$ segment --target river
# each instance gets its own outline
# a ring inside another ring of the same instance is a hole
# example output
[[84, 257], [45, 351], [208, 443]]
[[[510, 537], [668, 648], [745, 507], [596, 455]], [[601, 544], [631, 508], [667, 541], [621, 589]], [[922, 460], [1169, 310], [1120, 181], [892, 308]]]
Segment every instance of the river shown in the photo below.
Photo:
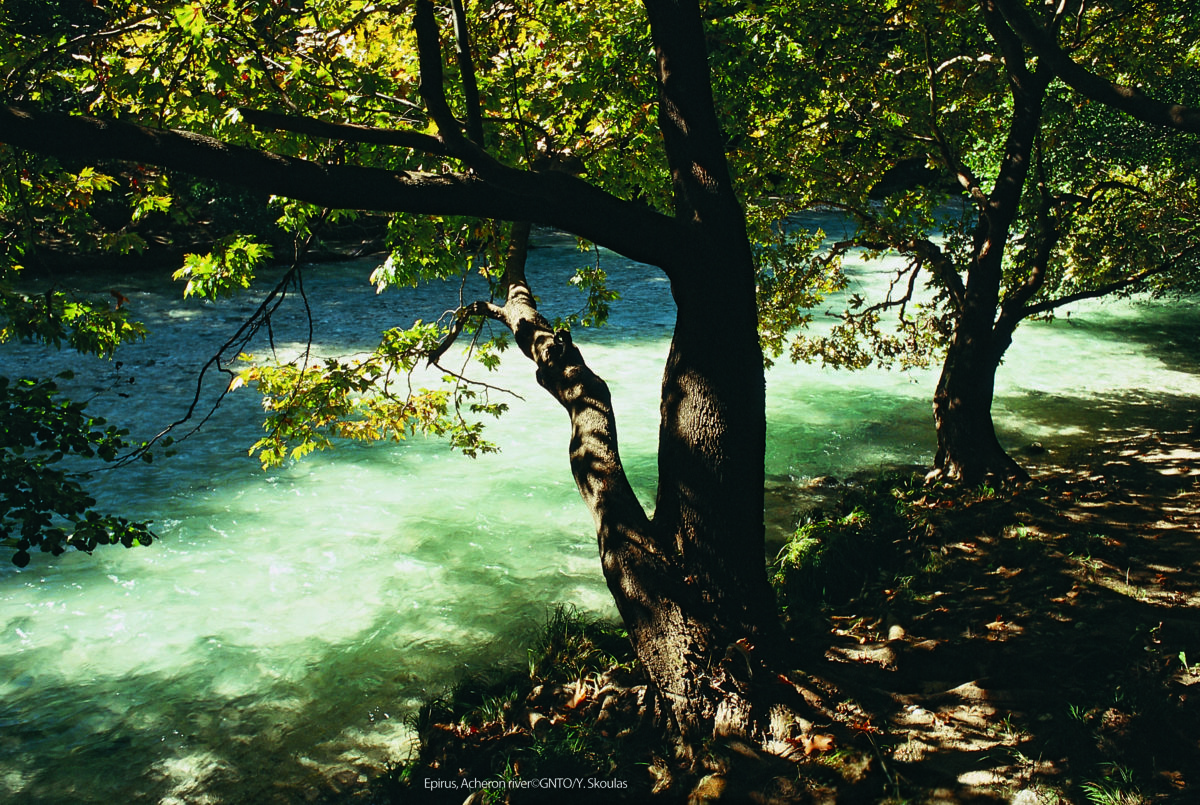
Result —
[[[264, 473], [245, 451], [261, 431], [260, 399], [247, 389], [231, 394], [203, 430], [178, 445], [176, 455], [99, 476], [96, 487], [103, 506], [135, 519], [151, 519], [160, 539], [150, 548], [35, 557], [28, 568], [0, 567], [0, 800], [16, 803], [282, 803], [303, 801], [404, 756], [410, 737], [405, 716], [462, 675], [514, 657], [557, 602], [604, 614], [613, 611], [598, 566], [590, 517], [579, 500], [567, 467], [567, 416], [537, 387], [527, 362], [513, 350], [491, 382], [523, 397], [489, 432], [503, 450], [472, 461], [421, 437], [399, 445], [348, 445]], [[1200, 330], [1189, 306], [1135, 301], [1081, 306], [1055, 322], [1023, 325], [999, 377], [996, 414], [1003, 441], [1016, 449], [1040, 441], [1051, 459], [1098, 432], [1193, 421], [1200, 393]], [[777, 539], [791, 522], [791, 492], [808, 478], [931, 461], [933, 446], [929, 402], [936, 374], [931, 371], [845, 373], [780, 363], [768, 374], [768, 520]], [[215, 303], [186, 300], [164, 275], [110, 275], [88, 281], [120, 292], [153, 332], [148, 341], [121, 349], [114, 364], [22, 344], [0, 347], [0, 370], [12, 375], [76, 369], [70, 391], [93, 399], [94, 409], [145, 438], [181, 414], [192, 394], [198, 369], [262, 298], [263, 290]], [[641, 498], [652, 501], [658, 386], [673, 314], [668, 285], [657, 271], [607, 254], [603, 264], [621, 295], [609, 328], [575, 334], [587, 361], [612, 386], [626, 466]], [[435, 318], [457, 302], [458, 285], [377, 293], [367, 280], [376, 260], [307, 268], [304, 283], [314, 313], [315, 354], [346, 354], [366, 349], [381, 328]], [[581, 260], [572, 238], [541, 231], [531, 257], [530, 276], [550, 315], [579, 308], [566, 279]], [[300, 348], [308, 332], [301, 305], [292, 302], [276, 318], [275, 345], [283, 352]], [[877, 264], [855, 267], [855, 290], [879, 286], [889, 268]], [[218, 377], [205, 388], [205, 399], [228, 381]]]

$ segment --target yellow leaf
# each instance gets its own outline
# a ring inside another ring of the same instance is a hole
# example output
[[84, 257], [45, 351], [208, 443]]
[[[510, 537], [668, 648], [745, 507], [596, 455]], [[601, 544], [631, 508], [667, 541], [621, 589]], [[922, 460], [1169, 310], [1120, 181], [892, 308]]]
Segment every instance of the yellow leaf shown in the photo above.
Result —
[[813, 734], [811, 735], [801, 735], [800, 740], [806, 756], [816, 753], [826, 752], [832, 749], [834, 745], [834, 739], [832, 735], [824, 734]]

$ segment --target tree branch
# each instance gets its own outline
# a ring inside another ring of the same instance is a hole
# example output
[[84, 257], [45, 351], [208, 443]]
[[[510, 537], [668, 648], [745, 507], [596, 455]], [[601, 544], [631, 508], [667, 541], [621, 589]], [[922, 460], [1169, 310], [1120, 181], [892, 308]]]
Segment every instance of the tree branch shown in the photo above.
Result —
[[487, 318], [497, 321], [504, 322], [504, 313], [503, 308], [490, 302], [481, 300], [459, 309], [455, 312], [454, 319], [445, 335], [434, 350], [427, 357], [427, 365], [437, 365], [441, 358], [456, 342], [468, 322], [473, 318]]
[[417, 0], [414, 21], [414, 30], [416, 35], [419, 61], [419, 91], [428, 112], [437, 127], [439, 139], [444, 143], [451, 154], [473, 167], [481, 161], [490, 162], [492, 158], [485, 154], [478, 143], [472, 143], [464, 136], [461, 123], [455, 118], [446, 99], [445, 92], [440, 39], [433, 3], [429, 0]]
[[953, 303], [960, 308], [965, 304], [965, 288], [962, 279], [953, 263], [936, 243], [926, 238], [915, 238], [899, 242], [856, 240], [857, 245], [879, 251], [890, 249], [913, 255], [919, 268], [919, 264], [929, 264], [934, 274], [942, 280]]
[[394, 171], [349, 165], [328, 165], [230, 144], [207, 136], [181, 131], [165, 131], [128, 123], [0, 106], [0, 142], [34, 151], [87, 160], [115, 159], [146, 163], [333, 208], [523, 220], [564, 229], [637, 261], [668, 267], [676, 258], [680, 228], [672, 219], [636, 203], [624, 201], [561, 171], [529, 172], [502, 167], [503, 184], [475, 175]]
[[1002, 14], [998, 13], [999, 7], [997, 0], [981, 0], [981, 10], [986, 29], [999, 48], [1011, 82], [1019, 85], [1029, 81], [1032, 76], [1029, 71], [1021, 38], [1006, 24]]
[[1020, 319], [1042, 314], [1072, 303], [1088, 299], [1098, 298], [1122, 291], [1132, 287], [1155, 275], [1166, 272], [1170, 267], [1168, 263], [1164, 263], [1127, 278], [1110, 283], [1095, 289], [1078, 292], [1054, 299], [1044, 301], [1034, 305], [1028, 305], [1021, 310]]
[[1062, 81], [1087, 98], [1108, 105], [1150, 124], [1200, 134], [1200, 109], [1176, 103], [1158, 101], [1144, 95], [1140, 90], [1101, 78], [1074, 61], [1059, 45], [1055, 36], [1038, 25], [1030, 15], [1023, 0], [992, 0], [1010, 26], [1034, 51], [1042, 62], [1046, 63]]
[[1000, 313], [993, 328], [994, 332], [1006, 339], [1010, 337], [1020, 321], [1028, 315], [1026, 305], [1044, 286], [1053, 253], [1060, 239], [1060, 233], [1049, 212], [1049, 199], [1045, 199], [1038, 212], [1038, 217], [1043, 229], [1037, 244], [1037, 250], [1024, 283], [1013, 291], [1000, 307]]
[[1139, 194], [1146, 198], [1150, 198], [1150, 193], [1137, 185], [1119, 181], [1111, 180], [1099, 182], [1091, 187], [1087, 196], [1075, 193], [1063, 193], [1057, 194], [1052, 198], [1056, 205], [1063, 206], [1070, 204], [1075, 204], [1090, 208], [1105, 191], [1123, 190]]
[[513, 333], [520, 348], [537, 366], [536, 379], [566, 410], [571, 420], [570, 464], [579, 492], [595, 521], [602, 560], [633, 547], [650, 554], [658, 554], [657, 549], [644, 537], [651, 532], [650, 522], [626, 475], [619, 455], [615, 417], [608, 385], [588, 367], [566, 330], [554, 332], [549, 323], [536, 309], [532, 293], [527, 283], [513, 281], [510, 285], [504, 310], [504, 321]]
[[[715, 112], [704, 32], [697, 3], [674, 0], [645, 0], [644, 5], [650, 27], [657, 63], [658, 103], [658, 124], [663, 137], [672, 179], [677, 219], [711, 226], [740, 219], [742, 212], [733, 192], [725, 151], [725, 139]], [[680, 6], [689, 6], [687, 13]]]
[[966, 291], [962, 278], [953, 263], [933, 241], [926, 239], [919, 239], [903, 245], [905, 249], [910, 251], [923, 261], [928, 262], [935, 270], [945, 285], [952, 301], [961, 307], [965, 304]]
[[[914, 256], [905, 266], [898, 270], [890, 282], [886, 297], [881, 301], [852, 312], [848, 310], [840, 314], [832, 314], [846, 322], [868, 318], [877, 313], [899, 307], [898, 317], [903, 323], [906, 319], [905, 312], [907, 305], [913, 300], [916, 279], [920, 272], [922, 261]], [[905, 287], [904, 295], [894, 299], [892, 295], [898, 283], [906, 276], [908, 277]], [[861, 304], [863, 298], [857, 295], [851, 299], [853, 304]]]
[[419, 132], [381, 128], [354, 124], [328, 122], [314, 118], [263, 111], [243, 107], [237, 110], [244, 120], [260, 131], [284, 131], [340, 141], [403, 147], [429, 154], [443, 156], [447, 154], [445, 146], [438, 138]]
[[934, 141], [937, 145], [948, 168], [953, 171], [958, 182], [969, 195], [978, 207], [982, 209], [987, 204], [987, 198], [982, 189], [978, 178], [971, 169], [955, 156], [947, 139], [939, 123], [940, 100], [938, 90], [938, 76], [942, 68], [935, 66], [928, 30], [922, 25], [922, 34], [926, 61], [928, 89], [930, 124]]
[[980, 0], [980, 8], [987, 30], [1003, 54], [1013, 106], [999, 171], [974, 234], [974, 260], [968, 275], [965, 300], [968, 306], [980, 310], [987, 309], [989, 323], [999, 302], [1003, 257], [1026, 183], [1034, 150], [1041, 128], [1045, 92], [1053, 76], [1049, 69], [1040, 62], [1031, 73], [1028, 67], [1022, 41], [999, 13], [995, 0]]
[[453, 138], [456, 132], [460, 133], [458, 121], [453, 116], [445, 96], [440, 41], [433, 5], [429, 0], [417, 0], [414, 21], [414, 30], [417, 40], [419, 63], [419, 92], [431, 117], [437, 126], [442, 138]]
[[467, 135], [480, 146], [484, 146], [484, 135], [482, 111], [473, 59], [471, 52], [470, 39], [463, 0], [452, 0], [452, 6], [455, 30], [456, 56], [460, 72], [466, 108], [466, 127]]
[[632, 548], [649, 554], [659, 553], [644, 537], [650, 532], [650, 522], [627, 478], [618, 451], [615, 417], [608, 385], [587, 366], [567, 330], [554, 331], [550, 323], [537, 310], [536, 301], [524, 276], [529, 232], [528, 224], [516, 222], [505, 268], [506, 300], [503, 306], [480, 300], [460, 309], [449, 334], [430, 355], [433, 363], [449, 348], [467, 320], [478, 315], [503, 323], [513, 334], [520, 350], [535, 363], [537, 381], [565, 408], [571, 420], [570, 464], [577, 488], [595, 520], [602, 558]]

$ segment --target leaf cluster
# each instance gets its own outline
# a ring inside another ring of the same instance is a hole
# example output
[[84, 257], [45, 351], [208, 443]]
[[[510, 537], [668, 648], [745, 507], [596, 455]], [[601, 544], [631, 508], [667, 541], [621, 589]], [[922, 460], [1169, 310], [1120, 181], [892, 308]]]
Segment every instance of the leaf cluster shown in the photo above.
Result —
[[212, 251], [206, 255], [188, 254], [184, 256], [184, 265], [171, 276], [176, 280], [186, 280], [183, 297], [197, 296], [210, 299], [230, 296], [239, 290], [249, 288], [257, 267], [272, 255], [270, 246], [255, 242], [252, 238], [240, 235], [229, 235], [219, 239], [214, 243]]
[[[830, 331], [798, 333], [791, 341], [791, 358], [845, 367], [927, 365], [944, 347], [960, 312], [952, 286], [965, 282], [988, 219], [988, 197], [999, 191], [1004, 153], [1013, 116], [1012, 70], [1032, 69], [997, 40], [974, 5], [923, 0], [900, 0], [886, 4], [842, 1], [787, 3], [788, 15], [751, 2], [720, 24], [729, 48], [731, 29], [763, 50], [755, 56], [743, 47], [730, 57], [751, 67], [729, 84], [728, 103], [742, 106], [740, 120], [771, 120], [770, 109], [788, 108], [781, 139], [767, 126], [735, 136], [771, 172], [788, 163], [798, 180], [755, 186], [788, 188], [788, 203], [842, 210], [855, 223], [855, 234], [825, 252], [831, 272], [839, 269], [838, 249], [855, 248], [867, 260], [898, 253], [907, 260], [881, 299], [848, 298]], [[1193, 289], [1199, 230], [1195, 226], [1195, 150], [1187, 136], [1158, 132], [1056, 83], [1043, 105], [1030, 174], [1006, 242], [999, 304], [1010, 304], [1009, 316], [1045, 315], [1079, 298], [1133, 292], [1180, 293]], [[1195, 72], [1179, 68], [1195, 61], [1196, 21], [1170, 0], [1145, 5], [1109, 2], [1069, 9], [1057, 30], [1073, 58], [1111, 79], [1188, 103], [1200, 96]], [[805, 325], [811, 320], [793, 304], [818, 305], [822, 300], [769, 295], [761, 300], [763, 322]], [[785, 351], [777, 324], [765, 342], [776, 355]], [[763, 62], [777, 65], [768, 78], [754, 82]], [[752, 89], [738, 100], [737, 88], [744, 83]]]
[[125, 439], [128, 433], [86, 414], [84, 404], [62, 399], [53, 381], [0, 378], [0, 544], [15, 550], [12, 561], [21, 568], [28, 564], [34, 547], [57, 556], [69, 548], [89, 552], [105, 544], [148, 545], [154, 537], [147, 524], [105, 514], [95, 509], [96, 501], [81, 487], [80, 475], [68, 471], [69, 458], [94, 459], [111, 464], [128, 445]]
[[249, 452], [257, 455], [265, 469], [333, 445], [333, 439], [402, 441], [417, 433], [447, 438], [451, 446], [470, 456], [496, 451], [498, 447], [482, 438], [482, 422], [469, 420], [465, 413], [498, 416], [506, 410], [506, 404], [489, 402], [487, 394], [453, 377], [443, 378], [450, 386], [435, 390], [413, 387], [412, 376], [422, 361], [435, 350], [445, 331], [436, 325], [417, 322], [411, 329], [388, 329], [374, 352], [359, 360], [326, 359], [318, 363], [304, 360], [292, 363], [255, 365], [239, 373], [232, 385], [254, 384], [264, 398], [266, 435], [254, 444]]
[[595, 264], [580, 266], [568, 279], [568, 283], [585, 294], [585, 298], [582, 309], [555, 322], [555, 329], [569, 329], [576, 326], [589, 327], [603, 326], [607, 322], [612, 303], [620, 299], [620, 293], [610, 287], [607, 273], [601, 264], [599, 248], [595, 248]]

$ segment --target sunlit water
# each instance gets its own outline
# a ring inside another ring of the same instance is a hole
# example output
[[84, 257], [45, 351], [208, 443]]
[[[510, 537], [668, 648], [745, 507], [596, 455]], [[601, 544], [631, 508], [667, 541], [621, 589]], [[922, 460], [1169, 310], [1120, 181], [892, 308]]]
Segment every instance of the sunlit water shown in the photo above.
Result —
[[[579, 501], [567, 468], [567, 416], [537, 387], [527, 362], [514, 351], [491, 382], [523, 396], [490, 431], [503, 452], [472, 461], [421, 438], [399, 445], [348, 445], [266, 473], [245, 452], [261, 431], [257, 396], [236, 391], [201, 432], [178, 446], [178, 456], [100, 476], [103, 504], [131, 517], [152, 519], [160, 540], [150, 548], [48, 557], [37, 553], [28, 569], [0, 568], [0, 800], [29, 803], [246, 803], [302, 801], [403, 755], [409, 735], [403, 717], [465, 673], [514, 656], [556, 602], [603, 614], [612, 611], [598, 568], [590, 517]], [[1052, 324], [1023, 326], [1000, 378], [996, 412], [1004, 440], [1015, 448], [1040, 440], [1053, 454], [1098, 431], [1185, 419], [1196, 409], [1199, 331], [1187, 308], [1125, 303], [1087, 306]], [[776, 536], [790, 519], [789, 491], [810, 477], [930, 461], [932, 371], [842, 373], [781, 364], [768, 375], [770, 521]], [[9, 344], [0, 355], [5, 374], [78, 370], [69, 388], [143, 439], [181, 414], [190, 398], [198, 369], [262, 295], [213, 304], [179, 300], [179, 288], [157, 277], [107, 277], [155, 332], [150, 340], [121, 351], [122, 366], [101, 362], [79, 372], [76, 356]], [[658, 387], [672, 316], [668, 285], [656, 271], [607, 256], [604, 264], [623, 296], [608, 331], [576, 333], [586, 359], [613, 387], [624, 455], [642, 500], [652, 500]], [[318, 354], [343, 354], [367, 348], [381, 328], [435, 317], [456, 303], [458, 287], [376, 294], [367, 281], [373, 262], [313, 267], [305, 274]], [[542, 232], [530, 273], [550, 315], [569, 313], [580, 305], [565, 283], [580, 256], [569, 239]], [[276, 322], [276, 346], [295, 350], [308, 330], [295, 303]], [[875, 288], [888, 269], [859, 266], [855, 283]]]

